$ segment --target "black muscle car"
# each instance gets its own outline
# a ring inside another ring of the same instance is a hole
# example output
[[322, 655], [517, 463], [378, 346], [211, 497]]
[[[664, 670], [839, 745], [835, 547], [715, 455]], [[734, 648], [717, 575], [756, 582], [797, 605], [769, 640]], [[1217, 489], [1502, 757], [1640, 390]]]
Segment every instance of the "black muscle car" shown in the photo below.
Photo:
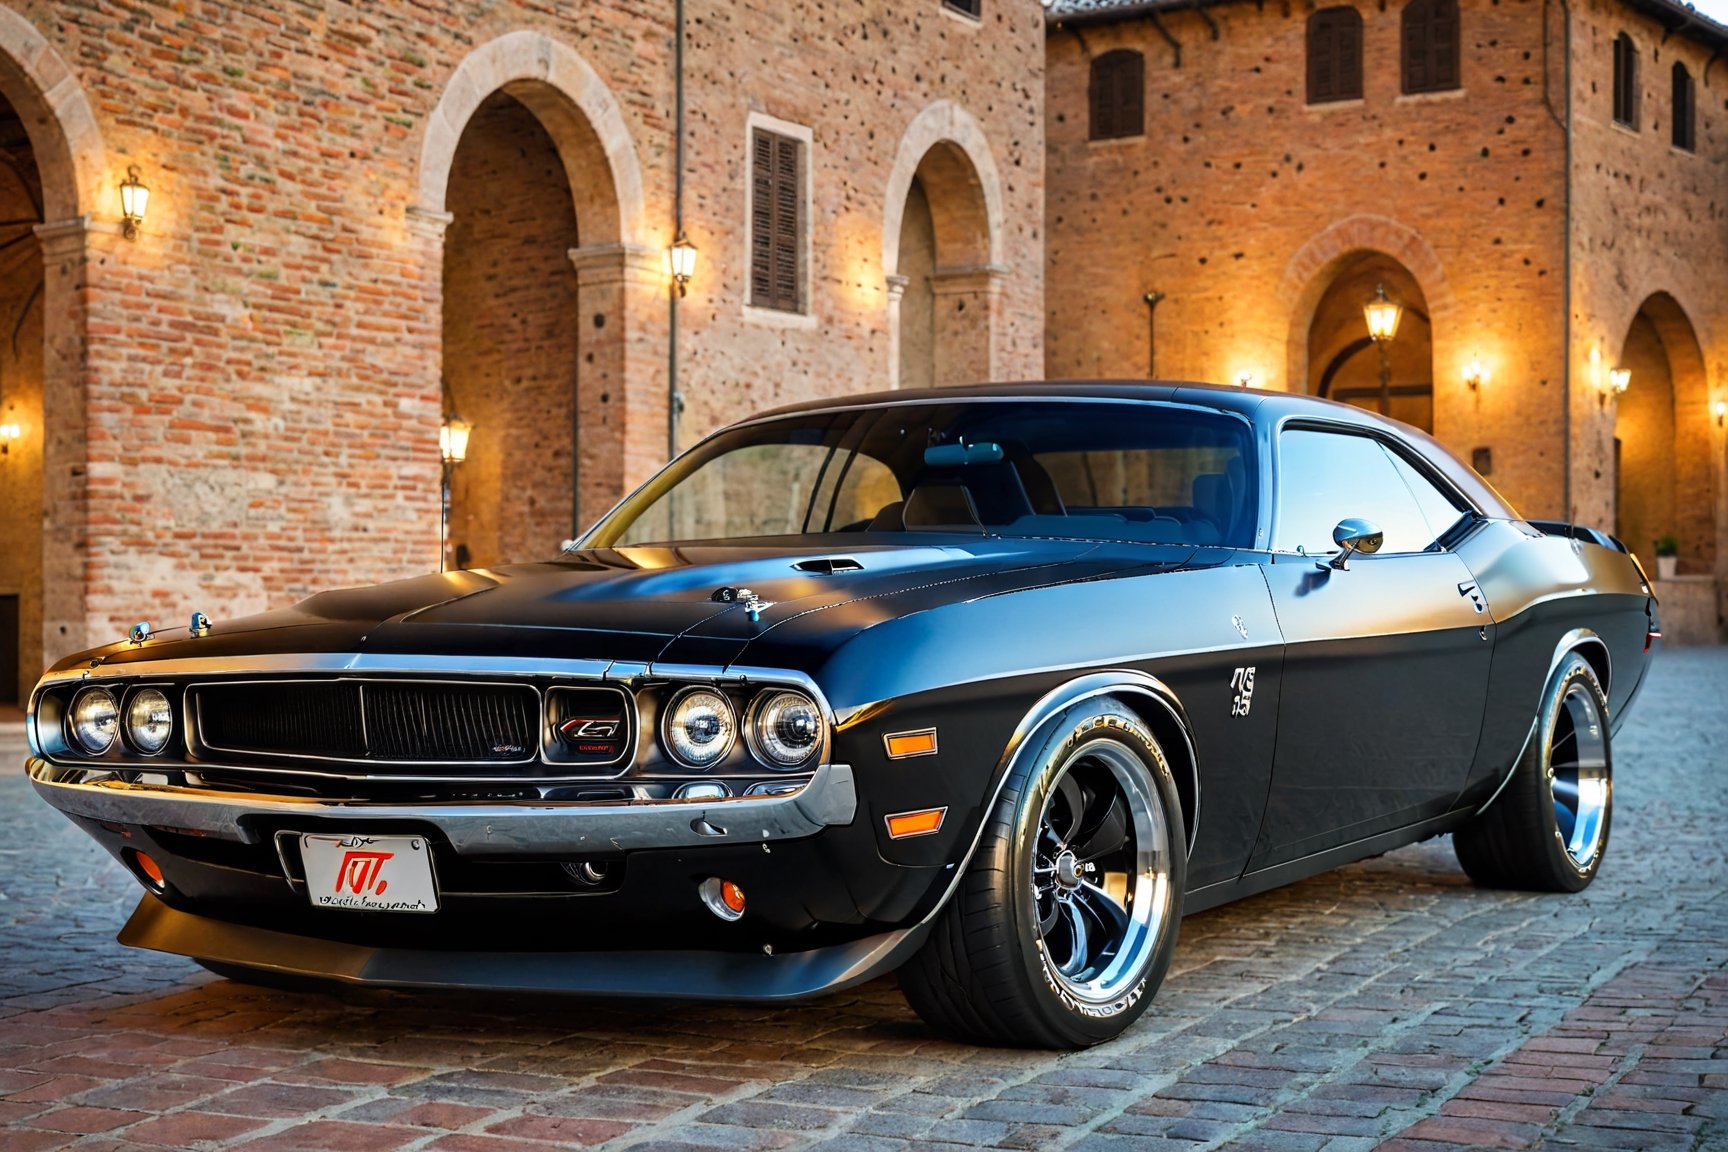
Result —
[[984, 1042], [1077, 1047], [1116, 1036], [1145, 1009], [1169, 965], [1181, 916], [1436, 834], [1451, 833], [1463, 868], [1480, 884], [1576, 891], [1600, 868], [1611, 830], [1611, 736], [1644, 681], [1658, 624], [1649, 582], [1622, 544], [1587, 527], [1527, 521], [1426, 435], [1360, 410], [1301, 396], [1201, 386], [1062, 383], [895, 393], [794, 406], [720, 431], [672, 463], [554, 560], [326, 593], [283, 611], [132, 637], [60, 662], [32, 694], [29, 773], [38, 792], [120, 859], [146, 891], [121, 941], [188, 956], [230, 977], [710, 998], [786, 1000], [842, 988], [894, 969], [915, 1009], [939, 1031]]

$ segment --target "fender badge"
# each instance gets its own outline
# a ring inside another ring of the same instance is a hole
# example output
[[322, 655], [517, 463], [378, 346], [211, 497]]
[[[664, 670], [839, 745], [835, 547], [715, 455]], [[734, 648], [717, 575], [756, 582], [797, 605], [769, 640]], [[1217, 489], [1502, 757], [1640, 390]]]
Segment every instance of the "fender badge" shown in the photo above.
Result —
[[1240, 615], [1233, 615], [1231, 619], [1231, 623], [1245, 641], [1249, 638], [1249, 633], [1243, 619]]

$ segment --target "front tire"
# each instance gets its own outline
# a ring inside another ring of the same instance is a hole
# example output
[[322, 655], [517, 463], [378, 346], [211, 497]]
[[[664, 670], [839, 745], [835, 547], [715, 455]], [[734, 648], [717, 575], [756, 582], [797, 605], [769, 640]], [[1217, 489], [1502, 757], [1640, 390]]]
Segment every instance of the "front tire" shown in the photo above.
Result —
[[1487, 809], [1454, 835], [1454, 850], [1462, 866], [1476, 884], [1487, 887], [1575, 893], [1588, 885], [1597, 873], [1608, 844], [1612, 810], [1612, 764], [1607, 698], [1590, 664], [1575, 652], [1569, 654], [1552, 675], [1538, 715], [1535, 733], [1502, 794]]
[[1156, 740], [1133, 713], [1113, 699], [1096, 699], [1077, 704], [1034, 736], [1009, 773], [969, 869], [920, 951], [899, 973], [911, 1006], [937, 1031], [966, 1041], [1055, 1048], [1080, 1048], [1115, 1038], [1143, 1013], [1168, 968], [1177, 939], [1186, 862], [1184, 823], [1169, 764]]

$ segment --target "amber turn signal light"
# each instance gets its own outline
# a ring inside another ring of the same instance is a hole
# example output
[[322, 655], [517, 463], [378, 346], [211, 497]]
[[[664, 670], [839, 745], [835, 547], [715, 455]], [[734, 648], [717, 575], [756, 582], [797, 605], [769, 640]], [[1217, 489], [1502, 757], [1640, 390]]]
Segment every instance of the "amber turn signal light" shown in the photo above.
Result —
[[130, 854], [136, 870], [153, 891], [163, 891], [166, 886], [164, 874], [156, 861], [145, 852], [133, 850]]
[[887, 755], [889, 759], [902, 759], [916, 756], [936, 754], [937, 748], [936, 730], [932, 728], [922, 730], [885, 735]]
[[946, 807], [888, 815], [886, 821], [890, 838], [898, 839], [932, 834], [939, 831], [945, 817]]
[[698, 892], [703, 903], [716, 917], [729, 922], [736, 921], [743, 916], [746, 901], [743, 889], [733, 882], [716, 877], [709, 877], [699, 885]]

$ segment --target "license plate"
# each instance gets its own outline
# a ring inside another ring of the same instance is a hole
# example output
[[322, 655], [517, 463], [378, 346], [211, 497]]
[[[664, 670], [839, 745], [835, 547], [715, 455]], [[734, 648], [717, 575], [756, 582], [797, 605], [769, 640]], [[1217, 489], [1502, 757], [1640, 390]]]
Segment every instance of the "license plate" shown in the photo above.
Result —
[[338, 836], [301, 834], [300, 847], [310, 901], [316, 907], [364, 910], [431, 913], [438, 909], [438, 901], [429, 845], [423, 836]]

